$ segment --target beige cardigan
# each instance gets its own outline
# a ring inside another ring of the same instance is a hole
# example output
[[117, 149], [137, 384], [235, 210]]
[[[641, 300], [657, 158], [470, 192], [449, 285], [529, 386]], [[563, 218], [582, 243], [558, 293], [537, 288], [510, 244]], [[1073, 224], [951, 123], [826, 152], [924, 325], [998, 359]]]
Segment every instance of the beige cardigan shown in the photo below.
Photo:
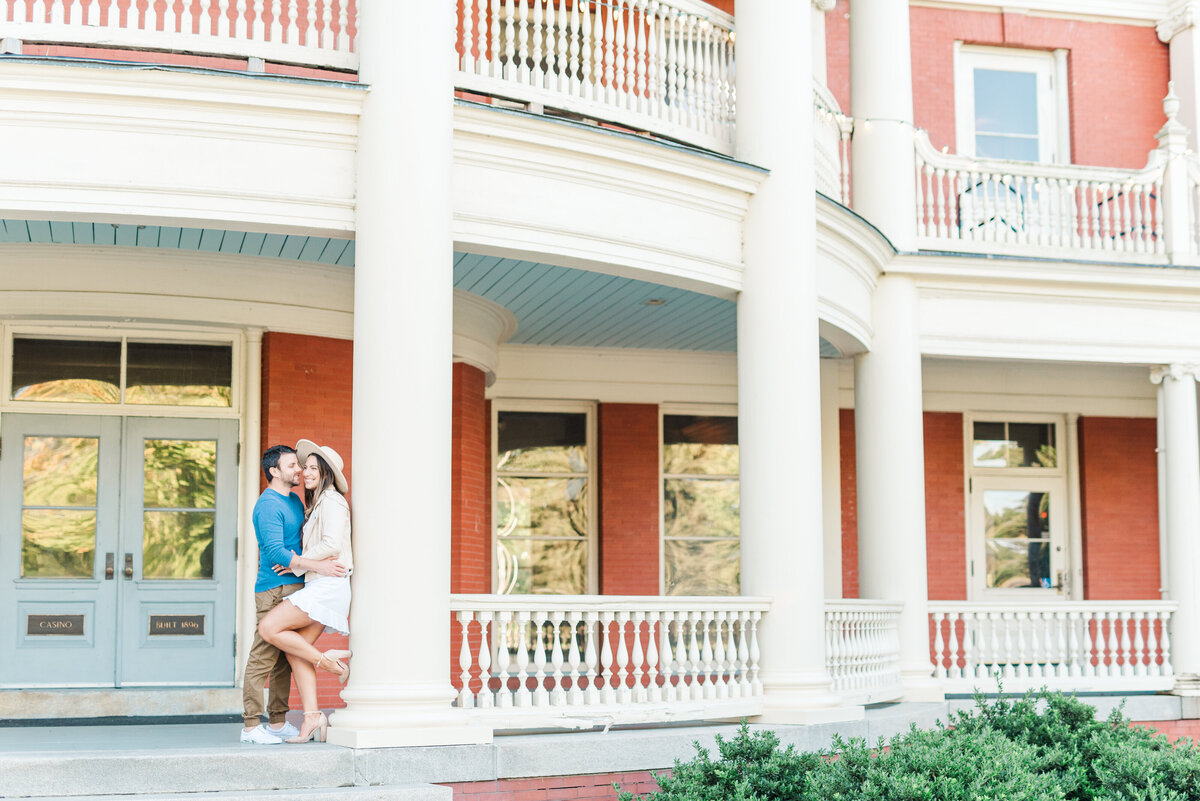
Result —
[[[351, 517], [347, 500], [333, 488], [328, 488], [317, 499], [303, 527], [302, 546], [302, 556], [308, 559], [319, 560], [334, 556], [339, 563], [345, 566], [348, 577], [353, 571], [353, 559], [351, 547]], [[304, 575], [305, 571], [293, 571], [298, 575]]]

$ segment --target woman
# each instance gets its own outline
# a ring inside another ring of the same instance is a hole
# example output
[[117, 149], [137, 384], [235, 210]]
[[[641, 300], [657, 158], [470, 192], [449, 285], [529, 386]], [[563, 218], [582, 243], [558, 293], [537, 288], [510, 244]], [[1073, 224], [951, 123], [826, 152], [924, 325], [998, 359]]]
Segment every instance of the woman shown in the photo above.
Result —
[[[306, 522], [303, 527], [302, 554], [294, 555], [287, 568], [276, 567], [277, 573], [289, 569], [297, 575], [305, 575], [305, 587], [288, 597], [264, 617], [259, 626], [261, 637], [287, 654], [304, 710], [304, 720], [298, 736], [286, 741], [290, 743], [307, 742], [315, 737], [324, 743], [328, 724], [327, 718], [318, 707], [316, 691], [316, 667], [337, 674], [340, 683], [345, 683], [350, 669], [341, 660], [349, 658], [352, 652], [332, 650], [322, 653], [312, 644], [324, 630], [348, 635], [348, 614], [350, 602], [350, 576], [353, 566], [350, 538], [351, 529], [349, 505], [344, 496], [349, 489], [343, 473], [343, 461], [334, 449], [302, 439], [295, 446], [302, 465]], [[318, 575], [315, 568], [327, 565], [329, 559], [346, 568], [343, 576]]]

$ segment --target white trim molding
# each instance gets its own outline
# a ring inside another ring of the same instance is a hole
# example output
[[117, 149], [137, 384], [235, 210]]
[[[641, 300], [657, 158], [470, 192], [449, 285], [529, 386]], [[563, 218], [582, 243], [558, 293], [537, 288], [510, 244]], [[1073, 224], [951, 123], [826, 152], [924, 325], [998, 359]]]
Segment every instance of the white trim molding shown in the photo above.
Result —
[[1194, 0], [1186, 0], [1182, 2], [1175, 0], [1171, 5], [1168, 13], [1156, 23], [1156, 32], [1160, 41], [1169, 44], [1175, 36], [1195, 26], [1197, 20], [1200, 16], [1200, 9]]
[[1021, 0], [1019, 6], [1015, 7], [1003, 1], [991, 0], [910, 0], [910, 6], [955, 9], [974, 11], [989, 11], [999, 13], [1022, 13], [1041, 16], [1060, 17], [1150, 26], [1167, 14], [1169, 0]]
[[1168, 365], [1155, 366], [1150, 369], [1150, 380], [1152, 384], [1157, 385], [1161, 384], [1167, 379], [1178, 381], [1187, 378], [1200, 379], [1200, 364], [1190, 363], [1173, 363]]
[[494, 383], [499, 359], [498, 347], [517, 331], [517, 319], [507, 308], [477, 295], [454, 289], [454, 311], [453, 360], [471, 365], [484, 372], [488, 386]]

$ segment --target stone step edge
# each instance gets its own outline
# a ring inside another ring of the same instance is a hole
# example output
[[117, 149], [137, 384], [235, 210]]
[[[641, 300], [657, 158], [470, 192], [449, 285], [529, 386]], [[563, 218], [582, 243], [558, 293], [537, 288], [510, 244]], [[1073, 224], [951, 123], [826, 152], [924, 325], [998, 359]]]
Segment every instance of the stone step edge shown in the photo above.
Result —
[[159, 793], [51, 796], [19, 796], [34, 801], [81, 801], [85, 799], [128, 799], [132, 801], [253, 801], [277, 799], [296, 799], [300, 801], [340, 801], [345, 798], [354, 801], [451, 801], [454, 791], [448, 786], [429, 784], [403, 784], [397, 785], [354, 786], [305, 789], [251, 790]]

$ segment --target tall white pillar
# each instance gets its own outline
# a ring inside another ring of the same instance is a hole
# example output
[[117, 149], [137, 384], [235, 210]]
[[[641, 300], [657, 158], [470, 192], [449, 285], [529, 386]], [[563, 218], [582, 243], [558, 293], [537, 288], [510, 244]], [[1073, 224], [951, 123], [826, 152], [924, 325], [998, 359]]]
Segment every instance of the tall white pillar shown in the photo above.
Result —
[[352, 676], [343, 697], [349, 706], [334, 716], [331, 741], [356, 748], [490, 742], [490, 731], [467, 726], [450, 705], [454, 695], [447, 666], [450, 649], [450, 553], [453, 299], [451, 182], [453, 125], [452, 37], [454, 28], [453, 4], [441, 2], [401, 3], [394, 0], [359, 0], [360, 81], [370, 86], [362, 112], [358, 140], [356, 261], [354, 294], [353, 493], [355, 568], [351, 617]]
[[809, 3], [744, 0], [737, 7], [737, 157], [771, 170], [751, 202], [744, 229], [744, 285], [738, 301], [738, 375], [741, 496], [742, 593], [772, 598], [772, 610], [764, 617], [759, 637], [767, 721], [799, 722], [861, 716], [861, 709], [839, 709], [825, 665], [821, 505], [821, 432], [817, 301], [815, 275], [815, 186], [812, 150], [813, 116], [808, 103], [780, 102], [811, 82]]
[[906, 700], [936, 700], [943, 696], [939, 685], [933, 681], [929, 641], [921, 359], [919, 346], [918, 295], [914, 281], [903, 276], [882, 276], [872, 298], [873, 336], [871, 350], [855, 358], [855, 411], [860, 597], [904, 602], [899, 625], [901, 668]]
[[1200, 638], [1196, 633], [1200, 627], [1200, 427], [1198, 423], [1197, 376], [1200, 366], [1174, 364], [1152, 369], [1151, 380], [1159, 385], [1163, 457], [1159, 482], [1164, 486], [1160, 495], [1165, 501], [1160, 513], [1165, 525], [1168, 556], [1167, 598], [1178, 602], [1179, 606], [1171, 621], [1172, 659], [1176, 677], [1176, 693], [1200, 696]]
[[258, 565], [258, 549], [253, 520], [253, 510], [261, 491], [261, 403], [263, 330], [251, 328], [244, 332], [243, 406], [240, 445], [243, 457], [240, 461], [241, 507], [238, 535], [238, 559], [243, 573], [238, 580], [236, 637], [237, 683], [242, 684], [250, 648], [253, 643], [256, 627], [256, 611], [254, 594]]
[[850, 114], [855, 119], [852, 143], [852, 196], [855, 211], [874, 225], [901, 251], [916, 250], [915, 164], [913, 130], [912, 73], [910, 50], [908, 0], [853, 0], [850, 16]]
[[1197, 147], [1198, 109], [1200, 105], [1200, 30], [1197, 26], [1200, 21], [1200, 3], [1195, 0], [1171, 0], [1167, 17], [1159, 21], [1156, 27], [1159, 39], [1169, 45], [1169, 61], [1170, 77], [1182, 103], [1178, 119], [1188, 130], [1188, 148], [1194, 151]]

